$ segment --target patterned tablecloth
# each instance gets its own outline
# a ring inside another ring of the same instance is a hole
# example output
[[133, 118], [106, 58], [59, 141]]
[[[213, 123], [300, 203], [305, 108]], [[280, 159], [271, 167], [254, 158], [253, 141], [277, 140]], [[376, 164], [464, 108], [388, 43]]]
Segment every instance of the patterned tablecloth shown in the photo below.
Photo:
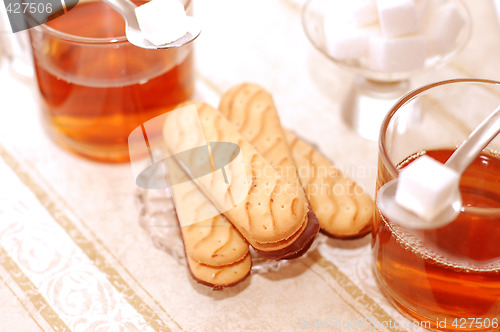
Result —
[[[217, 293], [192, 281], [183, 262], [155, 246], [149, 235], [139, 224], [139, 207], [135, 199], [136, 189], [129, 165], [110, 165], [91, 162], [66, 153], [49, 139], [41, 126], [34, 79], [16, 76], [3, 58], [0, 66], [0, 331], [166, 331], [170, 330], [199, 331], [287, 331], [320, 328], [328, 330], [381, 331], [418, 330], [386, 301], [378, 289], [371, 270], [370, 236], [349, 242], [321, 237], [320, 244], [307, 257], [289, 264], [276, 272], [255, 274], [235, 287]], [[302, 30], [300, 18], [301, 0], [214, 1], [195, 1], [195, 14], [203, 23], [203, 33], [196, 42], [197, 70], [197, 98], [216, 105], [221, 94], [231, 86], [246, 81], [259, 83], [273, 93], [284, 125], [315, 144], [346, 174], [362, 185], [373, 196], [376, 173], [377, 144], [358, 137], [341, 119], [342, 106], [354, 79], [352, 75], [329, 62], [310, 45]], [[466, 77], [500, 78], [500, 31], [494, 5], [490, 0], [466, 0], [473, 19], [472, 37], [466, 48], [454, 61], [438, 70], [420, 74], [412, 79], [413, 86], [445, 78]]]

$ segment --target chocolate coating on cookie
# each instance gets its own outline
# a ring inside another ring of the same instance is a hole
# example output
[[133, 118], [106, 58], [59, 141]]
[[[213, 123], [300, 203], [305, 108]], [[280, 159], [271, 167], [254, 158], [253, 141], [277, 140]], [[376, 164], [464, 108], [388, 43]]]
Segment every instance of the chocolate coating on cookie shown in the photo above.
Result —
[[307, 225], [302, 234], [298, 237], [296, 241], [291, 244], [287, 247], [276, 251], [265, 251], [254, 249], [259, 255], [265, 258], [274, 260], [281, 259], [292, 259], [297, 258], [303, 255], [309, 249], [318, 233], [320, 228], [318, 219], [315, 214], [309, 205], [308, 220]]

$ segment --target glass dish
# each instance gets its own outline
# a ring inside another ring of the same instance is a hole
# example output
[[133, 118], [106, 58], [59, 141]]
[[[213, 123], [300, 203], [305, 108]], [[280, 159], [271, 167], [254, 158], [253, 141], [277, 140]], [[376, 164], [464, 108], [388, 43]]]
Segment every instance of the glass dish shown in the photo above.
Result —
[[415, 73], [419, 71], [432, 69], [449, 62], [465, 45], [470, 36], [471, 26], [471, 19], [468, 10], [460, 0], [426, 0], [430, 2], [435, 1], [455, 4], [465, 22], [461, 30], [456, 38], [453, 46], [450, 51], [445, 53], [426, 57], [425, 62], [423, 67], [412, 70], [404, 71], [384, 71], [371, 69], [366, 58], [360, 59], [356, 59], [340, 60], [330, 55], [327, 49], [327, 43], [324, 28], [324, 20], [327, 7], [336, 1], [343, 1], [341, 0], [307, 0], [302, 11], [302, 22], [305, 33], [312, 45], [328, 59], [338, 65], [347, 69], [366, 79], [378, 82], [397, 82], [407, 80]]
[[[166, 252], [177, 260], [181, 264], [186, 265], [184, 249], [178, 222], [170, 189], [148, 189], [138, 188], [136, 192], [136, 201], [139, 207], [139, 222], [151, 238], [153, 242], [154, 246]], [[319, 244], [325, 240], [325, 236], [319, 233], [315, 240], [307, 252], [301, 257], [291, 260], [271, 260], [263, 258], [256, 253], [250, 245], [250, 251], [252, 259], [252, 273], [265, 273], [278, 271], [284, 267], [294, 262], [302, 259], [315, 249]]]
[[[461, 27], [454, 40], [446, 52], [426, 56], [422, 66], [415, 67], [410, 70], [394, 71], [377, 70], [370, 66], [369, 56], [340, 59], [332, 56], [329, 51], [325, 30], [325, 14], [332, 10], [329, 6], [336, 5], [341, 9], [350, 5], [350, 2], [339, 0], [306, 0], [302, 10], [302, 24], [306, 35], [313, 46], [331, 62], [355, 75], [352, 100], [343, 110], [343, 120], [362, 137], [373, 141], [377, 140], [381, 122], [389, 109], [399, 98], [410, 90], [411, 85], [410, 79], [415, 74], [437, 68], [451, 61], [465, 46], [470, 36], [471, 28], [471, 19], [467, 7], [459, 0], [425, 0], [430, 6], [453, 4], [463, 20]], [[374, 29], [379, 28], [375, 23], [369, 26]], [[339, 30], [339, 34], [345, 34], [345, 30]], [[422, 31], [418, 32], [421, 36], [425, 35]], [[336, 23], [335, 28], [341, 25]]]

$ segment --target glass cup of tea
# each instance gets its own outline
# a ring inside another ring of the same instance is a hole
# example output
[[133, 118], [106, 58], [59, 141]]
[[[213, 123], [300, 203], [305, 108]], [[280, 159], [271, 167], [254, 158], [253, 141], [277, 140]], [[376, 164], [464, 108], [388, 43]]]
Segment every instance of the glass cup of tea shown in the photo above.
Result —
[[[460, 190], [463, 202], [459, 215], [451, 224], [435, 229], [410, 229], [394, 223], [377, 210], [372, 233], [372, 248], [374, 271], [381, 289], [400, 312], [428, 328], [441, 331], [491, 331], [500, 329], [500, 137], [496, 137], [462, 175], [460, 182]], [[378, 173], [376, 189], [398, 176], [398, 172], [419, 156], [425, 154], [443, 163], [468, 136], [474, 128], [500, 104], [500, 82], [480, 79], [455, 79], [426, 85], [407, 94], [394, 105], [384, 120], [380, 131]]]
[[[62, 16], [29, 30], [35, 71], [39, 89], [43, 119], [50, 135], [62, 146], [75, 153], [88, 158], [105, 162], [129, 162], [128, 136], [133, 130], [148, 120], [173, 109], [179, 103], [188, 99], [194, 90], [193, 45], [189, 44], [174, 49], [152, 50], [139, 48], [129, 43], [125, 36], [125, 23], [121, 16], [101, 1], [81, 1], [75, 7]], [[192, 15], [192, 0], [183, 0], [188, 15]], [[134, 1], [138, 6], [146, 1]]]

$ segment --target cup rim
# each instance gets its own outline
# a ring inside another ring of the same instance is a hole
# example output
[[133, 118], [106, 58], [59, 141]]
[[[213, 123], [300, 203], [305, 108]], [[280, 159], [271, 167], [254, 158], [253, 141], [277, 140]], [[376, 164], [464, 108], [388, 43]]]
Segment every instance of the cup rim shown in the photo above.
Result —
[[[39, 31], [49, 33], [63, 40], [67, 41], [76, 42], [84, 44], [109, 44], [128, 43], [127, 39], [125, 35], [114, 37], [99, 38], [93, 37], [85, 37], [67, 33], [61, 31], [57, 29], [53, 28], [46, 24], [42, 24], [31, 28]], [[191, 4], [193, 0], [185, 0], [184, 7], [187, 9]], [[98, 0], [84, 1], [83, 3], [90, 2], [98, 2]]]
[[[392, 177], [396, 178], [399, 172], [396, 168], [395, 164], [390, 158], [384, 142], [386, 141], [386, 130], [391, 120], [398, 110], [417, 95], [432, 88], [444, 85], [456, 83], [476, 83], [500, 85], [500, 81], [490, 79], [474, 78], [454, 78], [456, 79], [451, 79], [434, 82], [419, 87], [409, 92], [399, 99], [391, 108], [383, 120], [380, 128], [378, 144], [379, 151], [379, 155], [386, 169]], [[480, 215], [490, 216], [495, 215], [500, 215], [500, 208], [463, 207], [464, 211]]]
[[456, 78], [452, 79], [444, 80], [426, 84], [419, 87], [407, 93], [398, 100], [396, 102], [390, 109], [382, 121], [379, 133], [378, 146], [380, 156], [391, 176], [397, 177], [398, 171], [395, 166], [395, 163], [390, 158], [384, 142], [386, 141], [386, 130], [393, 117], [399, 109], [416, 96], [421, 93], [432, 88], [439, 86], [456, 83], [483, 83], [500, 85], [500, 81], [490, 79], [474, 78]]
[[122, 36], [107, 38], [98, 38], [84, 37], [66, 33], [51, 27], [46, 24], [42, 24], [32, 28], [41, 32], [48, 33], [60, 39], [67, 41], [80, 43], [85, 44], [114, 44], [127, 42], [126, 36]]

